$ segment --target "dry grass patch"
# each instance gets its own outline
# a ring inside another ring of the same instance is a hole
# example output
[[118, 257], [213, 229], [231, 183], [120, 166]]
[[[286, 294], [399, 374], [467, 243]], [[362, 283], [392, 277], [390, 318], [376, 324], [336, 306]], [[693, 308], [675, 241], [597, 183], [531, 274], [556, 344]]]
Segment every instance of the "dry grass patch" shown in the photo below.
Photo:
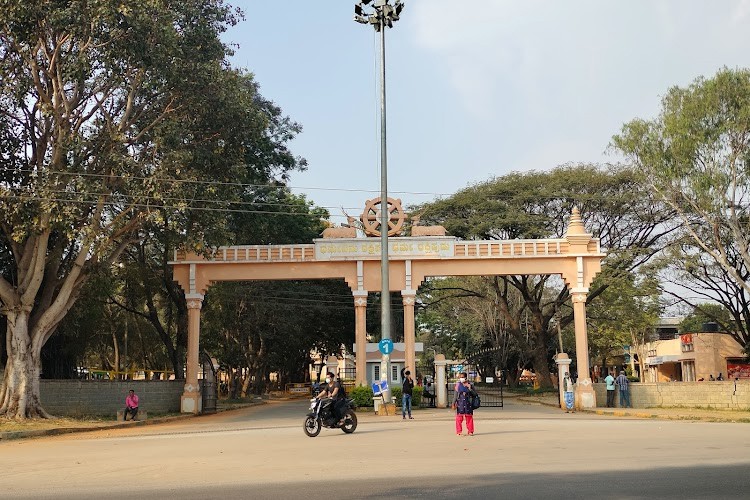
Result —
[[11, 432], [68, 428], [78, 428], [93, 427], [108, 423], [114, 422], [114, 420], [90, 416], [77, 418], [63, 417], [48, 419], [34, 419], [20, 420], [0, 418], [0, 433], [5, 432]]

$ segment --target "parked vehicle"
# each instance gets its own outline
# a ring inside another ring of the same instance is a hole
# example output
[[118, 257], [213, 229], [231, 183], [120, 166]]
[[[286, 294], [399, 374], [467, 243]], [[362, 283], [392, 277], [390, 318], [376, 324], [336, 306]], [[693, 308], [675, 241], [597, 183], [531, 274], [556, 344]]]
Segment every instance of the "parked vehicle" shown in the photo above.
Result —
[[313, 398], [310, 405], [309, 412], [306, 416], [303, 426], [304, 433], [310, 437], [316, 437], [320, 432], [322, 427], [331, 428], [339, 428], [345, 433], [349, 434], [355, 432], [357, 425], [357, 418], [354, 409], [354, 404], [352, 399], [346, 399], [344, 415], [341, 420], [337, 420], [332, 413], [334, 400], [329, 398], [321, 399]]

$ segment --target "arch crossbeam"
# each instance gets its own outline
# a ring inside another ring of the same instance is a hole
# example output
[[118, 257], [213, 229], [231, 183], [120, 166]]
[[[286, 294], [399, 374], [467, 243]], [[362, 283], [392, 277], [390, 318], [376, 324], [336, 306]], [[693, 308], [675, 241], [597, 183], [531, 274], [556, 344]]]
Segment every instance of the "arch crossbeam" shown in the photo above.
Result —
[[[595, 407], [594, 393], [589, 374], [585, 305], [589, 287], [594, 277], [601, 269], [601, 260], [604, 256], [597, 239], [585, 232], [579, 215], [575, 208], [565, 238], [530, 240], [499, 240], [463, 241], [447, 236], [401, 237], [392, 238], [389, 243], [389, 288], [402, 294], [405, 318], [404, 335], [407, 366], [415, 366], [414, 297], [421, 283], [428, 277], [482, 275], [561, 275], [569, 288], [573, 302], [578, 370], [577, 404], [582, 407]], [[355, 308], [357, 384], [366, 384], [365, 313], [368, 292], [381, 290], [380, 241], [364, 238], [316, 239], [313, 244], [229, 246], [221, 247], [203, 255], [180, 250], [176, 251], [173, 260], [174, 279], [182, 286], [189, 304], [189, 338], [186, 383], [182, 409], [186, 412], [200, 412], [197, 357], [192, 355], [198, 352], [200, 307], [204, 295], [212, 283], [222, 281], [327, 279], [344, 279], [352, 290]]]

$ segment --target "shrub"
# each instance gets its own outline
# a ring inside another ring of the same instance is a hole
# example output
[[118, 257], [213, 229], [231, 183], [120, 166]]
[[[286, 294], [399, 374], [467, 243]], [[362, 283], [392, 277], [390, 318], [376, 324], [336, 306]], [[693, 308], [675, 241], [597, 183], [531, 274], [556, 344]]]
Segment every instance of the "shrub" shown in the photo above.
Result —
[[[420, 386], [414, 386], [412, 394], [412, 407], [417, 408], [421, 403], [423, 388]], [[399, 406], [402, 404], [402, 387], [392, 387], [392, 395], [395, 399], [396, 405]]]
[[349, 398], [353, 399], [354, 403], [357, 407], [370, 407], [374, 406], [373, 399], [373, 392], [371, 387], [367, 386], [359, 386], [351, 389], [348, 393]]
[[419, 386], [415, 386], [413, 389], [412, 406], [416, 408], [420, 406], [422, 398], [423, 391], [423, 387]]
[[396, 399], [395, 400], [397, 406], [401, 405], [402, 397], [402, 387], [398, 386], [396, 386], [391, 388], [391, 396]]

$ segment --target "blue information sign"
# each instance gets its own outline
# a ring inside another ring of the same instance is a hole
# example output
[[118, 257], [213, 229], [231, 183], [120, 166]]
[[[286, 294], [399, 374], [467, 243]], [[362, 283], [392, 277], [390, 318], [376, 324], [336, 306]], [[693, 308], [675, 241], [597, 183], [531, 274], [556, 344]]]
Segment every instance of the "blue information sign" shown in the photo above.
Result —
[[373, 394], [376, 396], [381, 394], [387, 392], [388, 388], [388, 384], [387, 381], [377, 381], [372, 384]]
[[379, 349], [382, 354], [389, 354], [393, 351], [394, 347], [393, 341], [390, 339], [382, 339], [379, 343], [378, 345]]

